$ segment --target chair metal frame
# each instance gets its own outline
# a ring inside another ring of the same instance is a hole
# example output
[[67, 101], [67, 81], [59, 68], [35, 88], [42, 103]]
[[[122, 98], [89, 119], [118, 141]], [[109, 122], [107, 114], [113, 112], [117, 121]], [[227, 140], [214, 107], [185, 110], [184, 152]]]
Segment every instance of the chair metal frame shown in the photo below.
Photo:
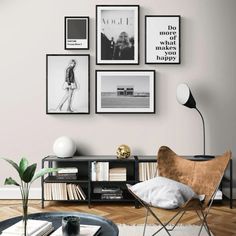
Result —
[[[128, 188], [129, 192], [137, 199], [142, 206], [146, 208], [146, 214], [144, 227], [143, 232], [143, 236], [145, 236], [145, 232], [146, 230], [149, 213], [153, 216], [162, 227], [155, 232], [155, 233], [151, 235], [153, 236], [157, 235], [160, 231], [164, 229], [169, 236], [171, 236], [170, 232], [173, 231], [178, 224], [181, 219], [185, 214], [187, 211], [191, 211], [194, 209], [188, 209], [188, 205], [187, 207], [179, 208], [177, 213], [169, 220], [167, 222], [163, 223], [154, 212], [152, 209], [152, 206], [141, 199]], [[201, 224], [200, 230], [199, 231], [198, 236], [200, 236], [201, 233], [203, 228], [204, 227], [209, 236], [212, 236], [210, 229], [207, 222], [207, 218], [215, 196], [217, 191], [215, 191], [210, 202], [208, 207], [205, 210], [202, 206], [202, 204], [199, 199], [195, 199], [196, 201], [199, 205], [199, 209], [195, 210], [198, 217], [199, 217]], [[167, 228], [167, 227], [178, 215], [179, 217], [177, 220], [171, 228]], [[200, 215], [199, 213], [198, 211], [200, 211]], [[219, 183], [218, 188], [220, 185]]]
[[[164, 231], [168, 234], [167, 235], [171, 236], [170, 232], [174, 230], [177, 225], [180, 221], [187, 211], [195, 211], [197, 215], [200, 220], [200, 228], [198, 234], [198, 236], [200, 236], [204, 227], [206, 231], [209, 236], [212, 236], [210, 229], [207, 222], [207, 218], [209, 214], [214, 198], [222, 180], [224, 173], [222, 173], [220, 179], [219, 183], [217, 184], [215, 189], [207, 205], [207, 206], [197, 198], [193, 198], [188, 201], [182, 206], [174, 210], [178, 210], [176, 214], [170, 218], [167, 222], [163, 223], [157, 215], [152, 209], [153, 208], [158, 208], [153, 206], [152, 206], [140, 198], [127, 186], [128, 190], [139, 202], [142, 206], [146, 208], [146, 214], [144, 227], [143, 232], [143, 236], [145, 236], [145, 235], [147, 224], [149, 214], [153, 216], [156, 220], [157, 221], [156, 225], [160, 224], [162, 227], [155, 232], [155, 233], [151, 235], [154, 236], [158, 234], [161, 230], [166, 230]], [[166, 227], [176, 218], [177, 218], [177, 220], [170, 228]], [[230, 159], [231, 157], [231, 152], [230, 154]]]

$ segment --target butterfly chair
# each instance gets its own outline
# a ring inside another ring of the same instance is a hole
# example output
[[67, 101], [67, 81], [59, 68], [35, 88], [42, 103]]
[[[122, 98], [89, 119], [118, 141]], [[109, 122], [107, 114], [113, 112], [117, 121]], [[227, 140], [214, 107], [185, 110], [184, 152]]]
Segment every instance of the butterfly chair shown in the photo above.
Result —
[[[231, 158], [231, 151], [227, 152], [223, 155], [209, 160], [203, 161], [193, 161], [185, 159], [179, 156], [166, 146], [163, 146], [159, 149], [157, 159], [158, 167], [158, 175], [163, 177], [177, 181], [191, 187], [194, 192], [198, 195], [205, 195], [203, 202], [198, 198], [194, 197], [190, 199], [178, 208], [176, 213], [171, 219], [164, 223], [160, 219], [154, 212], [151, 205], [140, 198], [128, 187], [128, 189], [134, 196], [147, 210], [145, 223], [143, 232], [143, 236], [145, 235], [145, 232], [148, 216], [150, 214], [154, 217], [161, 226], [161, 227], [156, 233], [152, 234], [155, 235], [163, 229], [165, 230], [168, 235], [171, 235], [170, 231], [174, 230], [175, 226], [179, 223], [180, 220], [187, 211], [195, 211], [200, 220], [200, 229], [198, 235], [200, 235], [204, 226], [206, 230], [207, 234], [211, 236], [211, 232], [207, 223], [207, 217], [209, 213], [214, 197], [219, 187], [225, 171], [229, 162]], [[171, 228], [167, 226], [175, 219], [178, 221], [174, 224]]]

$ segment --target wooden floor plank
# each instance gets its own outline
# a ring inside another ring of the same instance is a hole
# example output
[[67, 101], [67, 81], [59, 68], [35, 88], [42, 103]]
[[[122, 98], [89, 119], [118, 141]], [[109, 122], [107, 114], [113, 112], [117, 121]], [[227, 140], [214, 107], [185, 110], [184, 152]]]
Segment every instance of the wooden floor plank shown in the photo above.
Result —
[[[64, 202], [66, 203], [58, 202], [46, 202], [44, 209], [41, 209], [41, 200], [33, 200], [29, 202], [29, 213], [43, 212], [64, 211], [68, 211], [83, 212], [103, 216], [117, 223], [126, 224], [143, 224], [145, 219], [145, 214], [146, 212], [144, 208], [136, 209], [135, 206], [122, 204], [123, 205], [106, 204], [108, 205], [100, 204], [95, 204], [90, 208], [86, 205]], [[236, 236], [236, 208], [230, 209], [227, 202], [225, 202], [221, 205], [215, 205], [213, 206], [208, 218], [209, 225], [211, 229], [215, 236]], [[21, 215], [22, 210], [21, 207], [21, 201], [17, 200], [0, 200], [0, 221], [6, 219], [17, 216]], [[187, 225], [192, 224], [198, 224], [199, 221], [195, 214], [196, 213], [188, 212], [181, 221], [181, 224]], [[172, 214], [173, 216], [173, 211], [168, 211], [159, 209], [154, 211], [159, 215], [162, 220], [167, 220]], [[152, 224], [156, 222], [153, 217], [149, 217], [148, 223]]]

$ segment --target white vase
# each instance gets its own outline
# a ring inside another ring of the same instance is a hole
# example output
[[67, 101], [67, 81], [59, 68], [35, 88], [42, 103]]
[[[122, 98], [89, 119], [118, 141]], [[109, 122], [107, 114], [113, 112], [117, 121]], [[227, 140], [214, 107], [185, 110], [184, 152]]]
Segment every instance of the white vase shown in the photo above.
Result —
[[66, 136], [62, 136], [62, 137], [57, 138], [54, 143], [53, 148], [54, 153], [57, 157], [64, 158], [69, 158], [73, 156], [76, 150], [76, 145], [72, 139]]

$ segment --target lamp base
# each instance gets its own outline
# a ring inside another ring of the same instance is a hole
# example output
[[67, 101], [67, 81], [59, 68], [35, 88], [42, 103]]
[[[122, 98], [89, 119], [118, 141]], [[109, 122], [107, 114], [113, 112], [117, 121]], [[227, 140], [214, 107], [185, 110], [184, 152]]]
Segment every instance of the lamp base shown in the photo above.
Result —
[[195, 155], [192, 157], [200, 159], [211, 159], [216, 157], [212, 155]]

